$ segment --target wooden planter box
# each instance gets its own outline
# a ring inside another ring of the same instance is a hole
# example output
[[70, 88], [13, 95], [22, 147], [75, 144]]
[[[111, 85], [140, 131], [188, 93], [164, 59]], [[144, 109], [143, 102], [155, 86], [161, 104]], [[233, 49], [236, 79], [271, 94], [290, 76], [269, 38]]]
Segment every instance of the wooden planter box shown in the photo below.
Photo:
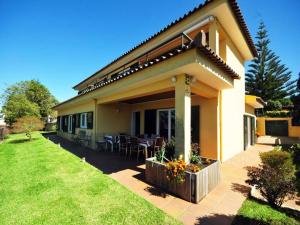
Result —
[[202, 169], [196, 173], [189, 172], [185, 171], [185, 181], [182, 183], [178, 183], [174, 181], [169, 181], [166, 176], [166, 166], [156, 161], [154, 157], [146, 159], [146, 171], [145, 173], [146, 181], [167, 191], [176, 195], [185, 200], [192, 202], [197, 203], [207, 195], [211, 190], [215, 188], [220, 181], [220, 161], [214, 161], [209, 165]]

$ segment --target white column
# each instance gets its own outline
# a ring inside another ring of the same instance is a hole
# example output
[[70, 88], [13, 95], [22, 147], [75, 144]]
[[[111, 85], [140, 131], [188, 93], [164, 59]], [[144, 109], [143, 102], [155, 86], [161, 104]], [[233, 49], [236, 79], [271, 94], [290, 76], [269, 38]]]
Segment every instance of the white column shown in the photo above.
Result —
[[216, 21], [214, 21], [214, 22], [210, 24], [209, 29], [209, 45], [212, 50], [218, 55], [219, 55], [219, 35], [218, 26]]
[[183, 74], [176, 77], [175, 88], [175, 153], [177, 158], [183, 158], [187, 162], [189, 161], [189, 157], [191, 148], [191, 92], [190, 87], [191, 77], [185, 74]]

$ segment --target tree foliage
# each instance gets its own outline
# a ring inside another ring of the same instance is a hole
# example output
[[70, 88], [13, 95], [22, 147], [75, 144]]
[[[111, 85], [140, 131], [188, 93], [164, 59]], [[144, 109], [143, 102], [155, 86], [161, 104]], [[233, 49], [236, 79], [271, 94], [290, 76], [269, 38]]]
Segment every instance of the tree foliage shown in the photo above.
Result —
[[3, 95], [1, 96], [3, 101], [3, 106], [2, 110], [5, 115], [5, 119], [8, 124], [11, 125], [19, 118], [30, 115], [40, 117], [46, 117], [53, 114], [52, 107], [59, 102], [55, 98], [45, 86], [36, 80], [30, 80], [28, 81], [22, 81], [10, 86], [6, 88]]
[[26, 135], [29, 139], [30, 141], [32, 138], [32, 132], [40, 130], [44, 128], [44, 122], [41, 121], [38, 117], [32, 116], [23, 116], [25, 117], [18, 118], [16, 122], [13, 125], [13, 132], [16, 133], [25, 133]]
[[300, 125], [300, 74], [299, 72], [297, 83], [296, 94], [291, 97], [291, 99], [293, 103], [294, 106], [293, 111], [293, 125]]
[[256, 40], [257, 38], [256, 46], [258, 53], [258, 57], [253, 59], [246, 74], [246, 89], [247, 93], [261, 97], [264, 101], [275, 100], [280, 100], [287, 97], [291, 96], [295, 91], [296, 84], [294, 80], [290, 80], [292, 75], [288, 68], [283, 64], [278, 56], [269, 48], [270, 40], [269, 40], [266, 28], [263, 22], [261, 22], [257, 33]]
[[256, 187], [260, 192], [263, 197], [268, 201], [270, 205], [274, 207], [281, 206], [286, 199], [290, 199], [294, 197], [295, 191], [295, 167], [292, 162], [291, 153], [275, 150], [268, 152], [260, 153], [260, 156], [262, 163], [259, 167], [248, 167], [248, 175], [249, 179], [245, 182]]

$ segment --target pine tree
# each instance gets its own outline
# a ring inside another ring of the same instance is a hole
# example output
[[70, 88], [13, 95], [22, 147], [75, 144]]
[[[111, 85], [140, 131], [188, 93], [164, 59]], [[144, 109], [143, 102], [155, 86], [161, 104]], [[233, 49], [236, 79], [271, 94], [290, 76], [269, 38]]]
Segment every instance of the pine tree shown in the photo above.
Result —
[[261, 97], [264, 101], [275, 100], [280, 100], [284, 98], [289, 97], [296, 91], [295, 89], [296, 87], [295, 80], [291, 80], [292, 75], [290, 70], [283, 64], [277, 55], [269, 48], [270, 40], [269, 40], [266, 28], [263, 22], [261, 22], [257, 33], [256, 40], [257, 38], [256, 46], [258, 53], [258, 57], [253, 59], [246, 74], [246, 90], [247, 94], [255, 95]]

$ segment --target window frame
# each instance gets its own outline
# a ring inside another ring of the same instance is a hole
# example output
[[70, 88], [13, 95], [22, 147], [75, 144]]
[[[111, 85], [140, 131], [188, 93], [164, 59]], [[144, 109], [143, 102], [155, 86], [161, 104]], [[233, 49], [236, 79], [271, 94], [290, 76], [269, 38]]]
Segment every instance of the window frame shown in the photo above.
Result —
[[[85, 129], [87, 129], [87, 113], [80, 113], [80, 128]], [[83, 121], [83, 117], [84, 115], [84, 119]]]
[[73, 128], [72, 130], [73, 127], [71, 126], [73, 126], [72, 121], [72, 119], [73, 115], [68, 115], [68, 133], [72, 133]]
[[60, 126], [60, 127], [59, 131], [63, 131], [63, 116], [60, 116], [59, 120]]

